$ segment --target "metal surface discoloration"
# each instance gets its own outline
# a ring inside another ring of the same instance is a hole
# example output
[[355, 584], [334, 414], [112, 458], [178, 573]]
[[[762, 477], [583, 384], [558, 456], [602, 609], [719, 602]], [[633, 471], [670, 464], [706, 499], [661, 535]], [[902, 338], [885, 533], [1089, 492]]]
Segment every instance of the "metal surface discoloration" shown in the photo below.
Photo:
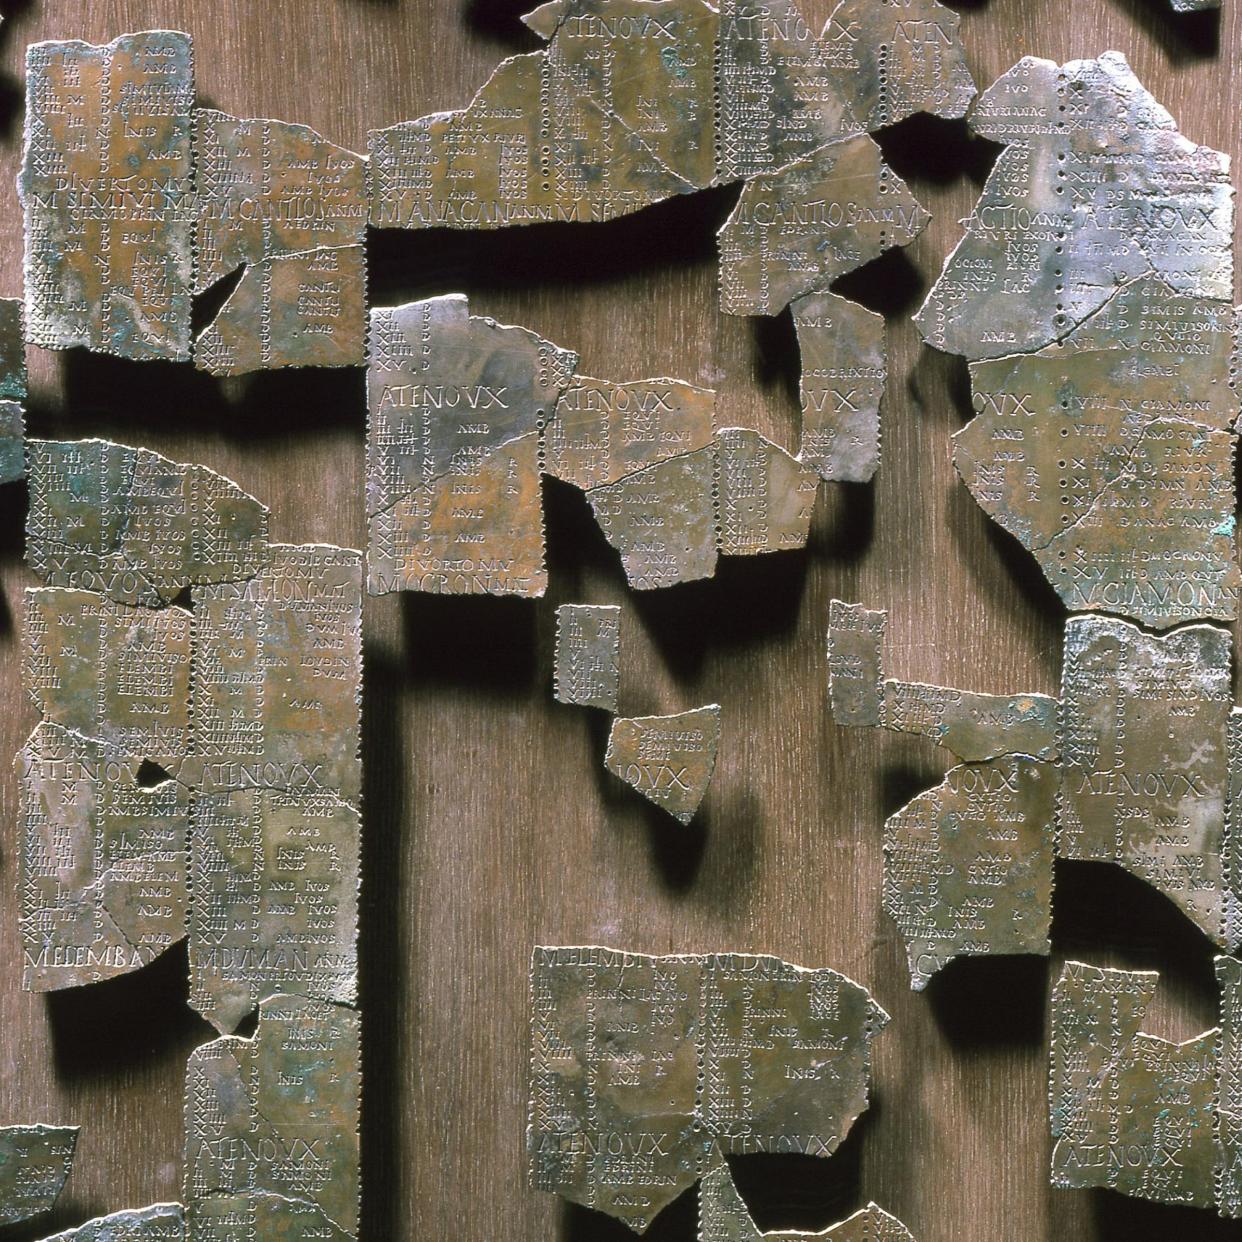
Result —
[[725, 428], [718, 433], [718, 550], [725, 555], [752, 555], [803, 548], [807, 541], [820, 479], [816, 472], [758, 433], [744, 428]]
[[827, 481], [866, 482], [873, 478], [879, 465], [881, 441], [880, 412], [887, 375], [887, 362], [884, 319], [880, 315], [833, 293], [817, 293], [798, 298], [791, 305], [801, 359], [800, 397], [802, 424], [799, 458]]
[[670, 458], [710, 447], [715, 431], [715, 392], [675, 379], [664, 378], [614, 382], [578, 375], [561, 395], [546, 429], [546, 473], [585, 490], [619, 481], [629, 474]]
[[1063, 772], [1058, 808], [1058, 849], [1061, 857], [1117, 863], [1162, 891], [1210, 938], [1223, 944], [1226, 881], [1225, 866], [1225, 801], [1228, 783], [1228, 731], [1231, 708], [1231, 639], [1228, 631], [1205, 625], [1188, 627], [1164, 636], [1152, 636], [1120, 620], [1094, 616], [1071, 619], [1067, 622], [1062, 691]]
[[488, 318], [469, 315], [465, 296], [452, 295], [371, 312], [368, 380], [367, 497], [369, 521], [368, 588], [373, 595], [404, 589], [447, 594], [485, 593], [541, 596], [546, 585], [540, 482], [540, 441], [543, 427], [572, 378], [578, 357], [522, 328], [503, 326]]
[[298, 993], [351, 1004], [357, 995], [357, 904], [360, 840], [361, 553], [322, 545], [272, 545], [270, 564], [250, 582], [198, 588], [194, 591], [193, 772], [197, 787], [191, 823], [190, 1003], [219, 1029], [230, 1032], [259, 1002], [276, 993]]
[[781, 1230], [763, 1232], [754, 1224], [749, 1211], [737, 1191], [729, 1167], [724, 1165], [713, 1170], [704, 1177], [699, 1188], [699, 1213], [698, 1242], [759, 1242], [762, 1238], [774, 1242], [797, 1242], [801, 1240], [819, 1238], [834, 1242], [915, 1242], [914, 1237], [901, 1222], [872, 1203], [840, 1222], [820, 1231]]
[[884, 907], [905, 939], [913, 989], [922, 990], [936, 972], [960, 954], [1048, 954], [1054, 858], [1054, 816], [1058, 777], [1056, 766], [1023, 757], [1007, 757], [986, 763], [953, 767], [939, 787], [922, 794], [886, 821], [885, 832]]
[[185, 33], [157, 30], [125, 35], [102, 47], [75, 41], [35, 43], [27, 47], [26, 112], [20, 192], [24, 210], [26, 243], [25, 274], [27, 334], [33, 344], [58, 349], [80, 346], [126, 358], [184, 360], [189, 358], [194, 206], [192, 167], [194, 83], [192, 41]]
[[262, 1002], [255, 1036], [251, 1040], [228, 1036], [200, 1047], [191, 1057], [186, 1072], [184, 1190], [193, 1242], [225, 1242], [236, 1235], [238, 1220], [252, 1225], [254, 1238], [321, 1238], [339, 1242], [357, 1237], [359, 1197], [360, 1018], [354, 1011], [298, 996], [277, 995]]
[[717, 705], [710, 705], [673, 715], [613, 719], [605, 759], [606, 768], [684, 824], [690, 823], [704, 796], [714, 771], [719, 740], [721, 708]]
[[930, 737], [966, 762], [980, 762], [1006, 755], [1020, 755], [1041, 760], [1055, 759], [1059, 753], [1058, 700], [1039, 694], [996, 695], [884, 678], [887, 613], [833, 599], [830, 605], [828, 648], [830, 706], [835, 720], [841, 725], [878, 727]]
[[1227, 302], [1177, 294], [1157, 276], [1126, 284], [1065, 340], [1035, 353], [980, 362], [971, 367], [976, 418], [954, 438], [958, 473], [984, 511], [1031, 551], [1068, 609], [1116, 612], [1157, 628], [1203, 617], [1234, 618], [1242, 579], [1236, 564], [1233, 477], [1235, 403], [1229, 384], [1233, 311]]
[[228, 480], [203, 466], [179, 464], [148, 450], [131, 448], [100, 440], [66, 441], [31, 440], [29, 447], [30, 506], [27, 518], [27, 562], [49, 585], [96, 590], [119, 602], [155, 607], [172, 599], [187, 586], [251, 577], [267, 559], [268, 510]]
[[554, 666], [554, 695], [557, 701], [565, 704], [598, 708], [610, 712], [617, 711], [621, 633], [621, 609], [614, 605], [571, 605], [559, 606], [556, 612], [556, 640]]
[[868, 1104], [871, 1041], [889, 1019], [864, 988], [834, 970], [807, 970], [770, 957], [732, 954], [656, 957], [601, 948], [535, 948], [531, 964], [532, 1048], [527, 1154], [531, 1185], [612, 1215], [642, 1234], [663, 1207], [730, 1156], [772, 1151], [830, 1156]]
[[823, 146], [796, 162], [747, 181], [735, 208], [719, 232], [721, 307], [727, 314], [774, 315], [796, 298], [826, 289], [831, 282], [872, 260], [890, 248], [909, 244], [923, 229], [930, 218], [903, 181], [885, 165], [879, 147], [867, 134], [856, 134]]
[[1057, 64], [1027, 56], [985, 91], [970, 118], [976, 134], [1005, 145], [960, 242], [915, 320], [926, 340], [937, 348], [977, 359], [1038, 350], [1067, 335], [1113, 297], [1119, 284], [1156, 274], [1178, 295], [1224, 302], [1232, 297], [1233, 196], [1227, 157], [1184, 139], [1171, 116], [1140, 83], [1121, 54], [1109, 51], [1097, 59]]
[[195, 345], [195, 364], [218, 375], [285, 366], [352, 366], [365, 362], [366, 296], [365, 238], [368, 209], [366, 159], [328, 141], [306, 126], [271, 120], [237, 118], [210, 108], [195, 112], [197, 218], [195, 291], [199, 293], [240, 266], [246, 267], [239, 285]]
[[1154, 972], [1105, 969], [1068, 961], [1052, 993], [1052, 1035], [1049, 1088], [1051, 1129], [1055, 1142], [1052, 1158], [1052, 1184], [1064, 1188], [1105, 1187], [1128, 1195], [1165, 1203], [1214, 1207], [1217, 1152], [1214, 1121], [1219, 1032], [1217, 1028], [1179, 1044], [1144, 1033], [1140, 1027], [1160, 977]]
[[165, 1203], [139, 1209], [121, 1211], [89, 1221], [78, 1227], [47, 1238], [43, 1242], [184, 1242], [187, 1238], [187, 1225], [184, 1208], [179, 1204]]
[[72, 1166], [79, 1128], [41, 1125], [0, 1126], [0, 1228], [21, 1222], [51, 1210], [62, 1190]]
[[716, 500], [713, 495], [718, 475], [718, 454], [714, 441], [712, 446], [672, 458], [633, 473], [615, 483], [595, 488], [587, 493], [593, 513], [606, 539], [620, 554], [628, 585], [635, 590], [657, 589], [713, 576], [718, 556]]
[[27, 394], [27, 379], [23, 303], [21, 299], [0, 299], [0, 483], [18, 481], [25, 474], [25, 431], [24, 404]]
[[50, 991], [94, 982], [141, 968], [184, 936], [186, 909], [186, 837], [191, 790], [175, 779], [163, 779], [149, 787], [139, 782], [140, 760], [46, 721], [35, 729], [18, 757], [21, 845], [18, 870], [21, 901], [20, 933], [23, 947], [23, 988], [32, 991]]

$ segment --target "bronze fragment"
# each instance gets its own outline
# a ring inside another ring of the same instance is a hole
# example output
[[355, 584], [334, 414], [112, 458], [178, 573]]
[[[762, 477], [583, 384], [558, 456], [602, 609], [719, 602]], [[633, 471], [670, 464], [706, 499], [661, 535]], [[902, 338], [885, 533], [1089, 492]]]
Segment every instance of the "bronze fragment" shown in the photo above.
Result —
[[711, 447], [715, 430], [715, 393], [679, 380], [664, 378], [619, 383], [578, 375], [561, 395], [546, 430], [546, 473], [585, 490], [617, 482], [632, 473], [671, 458]]
[[599, 708], [612, 713], [617, 710], [621, 629], [621, 609], [615, 606], [601, 605], [563, 605], [556, 610], [556, 634], [554, 692], [557, 701], [566, 704]]
[[[1159, 1202], [1211, 1208], [1215, 1206], [1218, 1153], [1216, 1113], [1218, 1065], [1222, 1032], [1218, 1027], [1178, 1044], [1142, 1032], [1142, 1018], [1154, 995], [1159, 976], [1154, 972], [1105, 969], [1068, 961], [1053, 991], [1049, 1096], [1053, 1138], [1052, 1184], [1064, 1188], [1104, 1187], [1129, 1195]], [[1236, 978], [1236, 960], [1217, 958], [1217, 969]], [[1236, 998], [1222, 1010], [1229, 1017]]]
[[656, 957], [602, 948], [535, 948], [531, 967], [532, 1025], [531, 1090], [527, 1148], [531, 1186], [610, 1214], [641, 1234], [664, 1207], [729, 1156], [771, 1151], [830, 1157], [868, 1103], [871, 1041], [889, 1019], [864, 988], [832, 970], [806, 970], [771, 957], [732, 954]]
[[596, 487], [587, 493], [595, 517], [607, 541], [619, 551], [628, 584], [635, 590], [657, 589], [713, 576], [718, 555], [716, 503], [713, 494], [717, 479], [718, 453], [714, 442], [710, 447], [683, 454], [626, 475], [616, 483]]
[[977, 360], [1038, 350], [1060, 339], [1106, 304], [1122, 284], [1150, 274], [1159, 277], [1175, 295], [1225, 303], [1232, 295], [1232, 196], [1227, 157], [1184, 139], [1170, 114], [1142, 86], [1121, 54], [1109, 51], [1097, 59], [1064, 64], [1027, 57], [1001, 76], [981, 97], [970, 119], [975, 134], [1006, 145], [987, 181], [965, 234], [915, 319], [926, 341], [938, 348]]
[[30, 507], [27, 519], [27, 562], [49, 585], [96, 590], [119, 602], [155, 607], [172, 599], [187, 586], [240, 580], [252, 576], [267, 559], [268, 510], [230, 481], [203, 466], [178, 464], [153, 452], [96, 440], [65, 442], [32, 439], [29, 446]]
[[75, 1126], [28, 1125], [0, 1127], [0, 1228], [21, 1222], [51, 1210], [59, 1196], [71, 1170], [79, 1129]]
[[408, 589], [447, 594], [487, 593], [541, 596], [546, 586], [540, 483], [540, 441], [542, 428], [572, 378], [577, 357], [524, 329], [469, 315], [465, 296], [453, 295], [371, 312], [368, 394], [367, 484], [369, 525], [368, 588], [372, 594]]
[[88, 1221], [82, 1225], [47, 1238], [43, 1242], [185, 1242], [188, 1236], [183, 1205], [165, 1203], [139, 1209], [122, 1211]]
[[1226, 875], [1225, 802], [1229, 778], [1228, 735], [1232, 705], [1230, 634], [1206, 624], [1187, 627], [1164, 636], [1153, 636], [1124, 621], [1090, 615], [1067, 621], [1062, 692], [1063, 767], [1058, 812], [1058, 851], [1065, 858], [1115, 862], [1164, 892], [1210, 939], [1224, 944], [1226, 893], [1242, 878]]
[[802, 548], [806, 545], [818, 489], [818, 474], [757, 432], [743, 428], [725, 428], [718, 435], [718, 467], [719, 551], [731, 555], [751, 555]]
[[967, 762], [978, 762], [1014, 754], [1042, 760], [1057, 758], [1059, 747], [1056, 699], [1040, 694], [993, 695], [883, 678], [887, 613], [833, 600], [830, 606], [828, 653], [831, 709], [838, 724], [878, 727], [930, 737]]
[[673, 715], [613, 719], [605, 761], [606, 768], [684, 824], [690, 823], [704, 796], [714, 771], [720, 732], [720, 706], [711, 705]]
[[880, 462], [880, 410], [887, 374], [884, 319], [879, 315], [833, 293], [815, 293], [796, 299], [791, 305], [801, 359], [800, 397], [802, 425], [799, 459], [828, 481], [865, 482], [873, 478]]
[[195, 292], [201, 292], [240, 266], [245, 266], [240, 284], [195, 344], [196, 365], [219, 375], [284, 366], [351, 366], [365, 363], [365, 234], [368, 210], [366, 159], [329, 142], [309, 127], [271, 120], [236, 118], [212, 109], [195, 111], [197, 217]]
[[238, 1219], [247, 1222], [255, 1238], [321, 1238], [339, 1242], [357, 1237], [359, 1197], [360, 1020], [356, 1013], [325, 1002], [277, 994], [261, 1004], [254, 1038], [227, 1036], [198, 1048], [190, 1058], [186, 1074], [184, 1192], [194, 1242], [226, 1242], [235, 1237]]
[[27, 394], [23, 303], [21, 299], [0, 299], [0, 483], [18, 481], [25, 474], [25, 434], [24, 404]]
[[703, 1177], [699, 1192], [699, 1215], [698, 1242], [759, 1242], [763, 1238], [775, 1242], [798, 1242], [805, 1239], [825, 1239], [829, 1242], [914, 1242], [913, 1236], [901, 1222], [872, 1203], [837, 1224], [816, 1232], [793, 1230], [760, 1231], [754, 1223], [746, 1206], [737, 1191], [729, 1167], [724, 1164]]
[[151, 786], [141, 782], [139, 760], [53, 723], [44, 722], [37, 727], [18, 756], [20, 788], [19, 927], [23, 948], [23, 988], [34, 991], [48, 991], [100, 981], [144, 966], [185, 935], [186, 889], [186, 833], [191, 791], [174, 778], [159, 779]]
[[102, 47], [75, 41], [35, 43], [27, 47], [26, 114], [19, 190], [24, 210], [27, 333], [33, 344], [56, 349], [82, 346], [128, 359], [189, 359], [194, 206], [192, 170], [194, 84], [192, 40], [184, 33], [156, 30], [125, 35]]
[[719, 232], [721, 308], [728, 314], [774, 315], [798, 297], [825, 290], [831, 282], [871, 261], [888, 249], [910, 243], [925, 227], [930, 218], [903, 181], [885, 165], [878, 144], [866, 134], [854, 134], [819, 148], [804, 158], [747, 181], [735, 208]]
[[1008, 756], [994, 761], [953, 767], [940, 786], [921, 795], [888, 819], [885, 828], [884, 907], [905, 939], [913, 989], [922, 990], [935, 973], [957, 955], [1049, 953], [1054, 849], [1054, 811], [1058, 785], [1056, 766], [1024, 757]]

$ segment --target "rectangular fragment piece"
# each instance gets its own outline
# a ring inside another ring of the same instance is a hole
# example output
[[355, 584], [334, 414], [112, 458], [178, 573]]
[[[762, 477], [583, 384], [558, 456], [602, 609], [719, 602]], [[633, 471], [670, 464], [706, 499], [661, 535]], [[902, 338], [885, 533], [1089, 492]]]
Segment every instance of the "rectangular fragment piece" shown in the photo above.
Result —
[[48, 991], [98, 981], [145, 966], [184, 935], [186, 902], [186, 834], [190, 803], [190, 789], [171, 778], [148, 787], [138, 782], [139, 761], [53, 723], [43, 723], [35, 729], [19, 756], [21, 852], [19, 865], [20, 929], [23, 946], [23, 988], [34, 991]]
[[95, 592], [57, 588], [39, 588], [26, 590], [23, 677], [25, 688], [44, 718], [140, 761], [148, 760], [174, 772], [189, 750], [189, 731], [191, 612], [178, 606], [155, 610], [117, 604]]
[[874, 477], [880, 461], [880, 410], [887, 374], [884, 317], [833, 293], [814, 293], [795, 300], [791, 305], [800, 354], [800, 398], [802, 421], [800, 460], [817, 470], [821, 478], [831, 481], [866, 482]]
[[969, 763], [1015, 754], [1042, 760], [1055, 759], [1059, 753], [1058, 700], [1046, 695], [1026, 694], [1008, 696], [977, 693], [919, 683], [886, 680], [883, 686], [885, 727], [897, 732], [912, 733], [930, 737]]
[[190, 1058], [186, 1074], [184, 1192], [194, 1242], [231, 1242], [240, 1237], [306, 1239], [347, 1242], [357, 1236], [359, 1199], [360, 1020], [356, 1012], [298, 996], [277, 995], [263, 1001], [254, 1038], [225, 1037], [198, 1048]]
[[1231, 1218], [1242, 1217], [1242, 963], [1235, 957], [1218, 956], [1215, 960], [1215, 972], [1220, 991], [1220, 1022], [1219, 1053], [1216, 1077], [1216, 1140], [1217, 1144], [1216, 1207], [1221, 1215]]
[[79, 1127], [32, 1125], [0, 1127], [0, 1229], [52, 1210], [72, 1167]]
[[405, 589], [447, 594], [487, 593], [541, 596], [546, 585], [540, 482], [540, 440], [542, 427], [574, 373], [577, 357], [528, 331], [469, 314], [465, 297], [453, 295], [371, 312], [368, 394], [367, 484], [368, 524], [368, 589], [375, 594]]
[[1224, 886], [1225, 798], [1228, 780], [1227, 733], [1232, 703], [1230, 633], [1202, 624], [1155, 637], [1122, 620], [1091, 615], [1070, 618], [1066, 626], [1062, 698], [1062, 789], [1058, 807], [1059, 853], [1066, 858], [1116, 862], [1167, 895], [1207, 935], [1219, 943], [1224, 935]]
[[252, 576], [267, 560], [268, 510], [226, 478], [202, 466], [177, 463], [153, 452], [98, 440], [70, 441], [31, 440], [29, 458], [30, 505], [27, 520], [27, 562], [49, 585], [97, 590], [119, 602], [157, 607], [192, 585], [240, 580]]
[[884, 658], [887, 612], [833, 599], [830, 603], [828, 643], [829, 689], [832, 716], [838, 724], [845, 726], [879, 727], [885, 719], [885, 699], [883, 690]]
[[191, 829], [192, 901], [190, 928], [191, 1004], [220, 1030], [231, 1030], [266, 997], [283, 991], [351, 1003], [356, 997], [356, 952], [360, 819], [359, 707], [361, 686], [361, 553], [319, 545], [272, 545], [270, 565], [248, 582], [198, 588], [194, 595], [195, 626], [193, 711], [197, 789]]
[[102, 47], [75, 41], [35, 43], [27, 48], [26, 116], [20, 190], [25, 215], [27, 332], [32, 343], [49, 348], [82, 347], [127, 358], [184, 360], [189, 358], [193, 219], [192, 155], [194, 87], [192, 41], [186, 33], [154, 30], [123, 36]]
[[871, 1041], [888, 1019], [864, 988], [832, 970], [807, 970], [770, 957], [735, 954], [656, 957], [596, 947], [535, 948], [531, 968], [532, 1026], [531, 1093], [527, 1147], [531, 1185], [617, 1217], [641, 1234], [660, 1210], [731, 1153], [778, 1152], [830, 1155], [867, 1105]]
[[23, 404], [28, 396], [22, 299], [0, 299], [0, 483], [18, 481], [25, 474], [25, 422]]
[[621, 624], [621, 609], [615, 606], [599, 605], [563, 605], [557, 609], [554, 685], [555, 698], [561, 703], [599, 708], [612, 713], [617, 710]]

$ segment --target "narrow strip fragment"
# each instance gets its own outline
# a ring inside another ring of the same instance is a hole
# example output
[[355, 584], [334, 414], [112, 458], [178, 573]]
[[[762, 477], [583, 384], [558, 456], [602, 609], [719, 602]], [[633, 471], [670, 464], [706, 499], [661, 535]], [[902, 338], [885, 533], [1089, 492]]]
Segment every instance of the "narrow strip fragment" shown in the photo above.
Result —
[[532, 1023], [531, 1092], [527, 1146], [530, 1185], [617, 1217], [640, 1234], [673, 1199], [729, 1156], [776, 1151], [829, 1157], [867, 1106], [871, 1041], [889, 1019], [864, 988], [832, 970], [807, 970], [773, 958], [736, 954], [656, 957], [601, 948], [535, 948], [531, 968]]
[[194, 205], [192, 144], [194, 93], [192, 40], [184, 33], [156, 30], [125, 35], [102, 47], [71, 40], [30, 44], [26, 59], [26, 104], [22, 168], [18, 184], [25, 217], [25, 280], [27, 333], [32, 343], [55, 350], [78, 346], [135, 360], [189, 358]]
[[367, 487], [369, 541], [368, 588], [373, 595], [405, 589], [447, 594], [491, 593], [538, 597], [546, 587], [540, 484], [541, 430], [572, 378], [578, 357], [522, 328], [505, 327], [488, 318], [470, 316], [465, 296], [452, 295], [371, 312], [368, 394]]
[[263, 1001], [253, 1039], [228, 1036], [202, 1046], [191, 1055], [186, 1074], [184, 1190], [193, 1242], [232, 1242], [240, 1224], [254, 1231], [253, 1238], [314, 1238], [340, 1242], [357, 1237], [359, 1197], [360, 1016], [347, 1009], [303, 997], [278, 995]]
[[0, 1227], [9, 1226], [50, 1211], [59, 1197], [72, 1166], [79, 1127], [73, 1126], [24, 1125], [0, 1127]]
[[880, 464], [880, 411], [887, 375], [887, 357], [883, 317], [833, 293], [812, 293], [790, 303], [801, 357], [800, 395], [802, 426], [799, 459], [828, 481], [866, 482], [873, 478]]
[[837, 1242], [914, 1242], [914, 1237], [901, 1222], [872, 1203], [840, 1222], [820, 1231], [779, 1230], [765, 1233], [759, 1230], [735, 1187], [729, 1166], [723, 1165], [704, 1176], [699, 1192], [699, 1213], [698, 1242], [757, 1242], [765, 1238], [777, 1242], [795, 1242], [799, 1239], [822, 1238]]
[[919, 991], [953, 958], [966, 955], [1048, 954], [1053, 880], [1054, 818], [1058, 774], [1054, 765], [1023, 757], [1009, 756], [987, 763], [953, 767], [940, 786], [921, 795], [888, 819], [885, 827], [883, 905], [905, 939], [913, 989]]
[[605, 760], [606, 768], [682, 823], [689, 825], [704, 796], [714, 771], [720, 732], [720, 706], [711, 705], [673, 715], [613, 719]]
[[230, 481], [203, 466], [176, 463], [153, 452], [99, 440], [67, 441], [31, 440], [29, 447], [30, 506], [27, 518], [27, 563], [48, 585], [97, 591], [118, 602], [156, 607], [170, 600], [188, 586], [240, 580], [254, 575], [267, 560], [268, 510]]
[[25, 426], [24, 405], [27, 394], [27, 374], [25, 354], [24, 307], [21, 299], [0, 299], [0, 483], [20, 480], [25, 475]]
[[566, 704], [598, 708], [611, 712], [617, 711], [621, 630], [621, 610], [618, 606], [598, 605], [562, 605], [556, 611], [557, 624], [554, 668], [554, 694], [557, 701]]

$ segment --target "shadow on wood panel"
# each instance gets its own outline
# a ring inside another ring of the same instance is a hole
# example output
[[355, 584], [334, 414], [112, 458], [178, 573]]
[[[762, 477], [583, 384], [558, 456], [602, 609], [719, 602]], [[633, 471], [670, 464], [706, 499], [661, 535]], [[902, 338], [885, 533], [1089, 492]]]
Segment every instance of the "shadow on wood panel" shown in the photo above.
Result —
[[1224, 1220], [1207, 1209], [1166, 1205], [1124, 1196], [1108, 1190], [1094, 1189], [1083, 1191], [1052, 1191], [1057, 1194], [1090, 1196], [1096, 1242], [1166, 1242], [1175, 1238], [1192, 1239], [1196, 1242], [1236, 1242], [1239, 1237], [1239, 1222]]
[[1205, 11], [1177, 14], [1172, 11], [1169, 0], [1112, 0], [1113, 4], [1134, 21], [1146, 35], [1161, 46], [1174, 64], [1182, 64], [1214, 58], [1219, 53], [1221, 10]]
[[920, 184], [948, 186], [964, 176], [977, 186], [982, 186], [1004, 146], [973, 134], [965, 119], [950, 120], [919, 113], [873, 135], [893, 171], [916, 187]]
[[140, 970], [98, 983], [46, 994], [46, 1004], [57, 1080], [68, 1085], [94, 1080], [116, 1083], [135, 1071], [155, 1073], [171, 1062], [183, 1065], [192, 1049], [217, 1037], [217, 1031], [188, 1007], [188, 956], [184, 940]]
[[[634, 284], [646, 273], [716, 263], [715, 234], [737, 199], [737, 185], [682, 195], [605, 223], [538, 223], [498, 229], [373, 229], [368, 232], [369, 305], [387, 306], [450, 292], [484, 295], [490, 292], [517, 291], [524, 293], [571, 288], [577, 291], [616, 284]], [[574, 342], [557, 342], [571, 348]]]
[[1024, 1047], [1039, 1048], [1044, 1040], [1046, 1000], [1050, 965], [1048, 957], [1029, 955], [997, 956], [957, 958], [933, 976], [924, 992], [940, 1030], [959, 1053], [982, 1048]]
[[363, 1152], [360, 1238], [399, 1238], [402, 1234], [402, 1147], [403, 1067], [408, 1066], [410, 1019], [413, 1010], [401, 912], [407, 908], [409, 885], [406, 827], [410, 823], [406, 783], [407, 758], [401, 732], [404, 671], [387, 653], [370, 650], [364, 667], [364, 709], [362, 721], [362, 751], [366, 824], [362, 839], [362, 882], [360, 906], [359, 992], [364, 1021], [362, 1049], [363, 1080], [361, 1138]]
[[[489, 42], [504, 45], [506, 56], [537, 50], [546, 44], [520, 21], [521, 16], [538, 6], [538, 0], [467, 0], [464, 11], [467, 24], [476, 35]], [[395, 4], [399, 0], [362, 0], [374, 4]]]

